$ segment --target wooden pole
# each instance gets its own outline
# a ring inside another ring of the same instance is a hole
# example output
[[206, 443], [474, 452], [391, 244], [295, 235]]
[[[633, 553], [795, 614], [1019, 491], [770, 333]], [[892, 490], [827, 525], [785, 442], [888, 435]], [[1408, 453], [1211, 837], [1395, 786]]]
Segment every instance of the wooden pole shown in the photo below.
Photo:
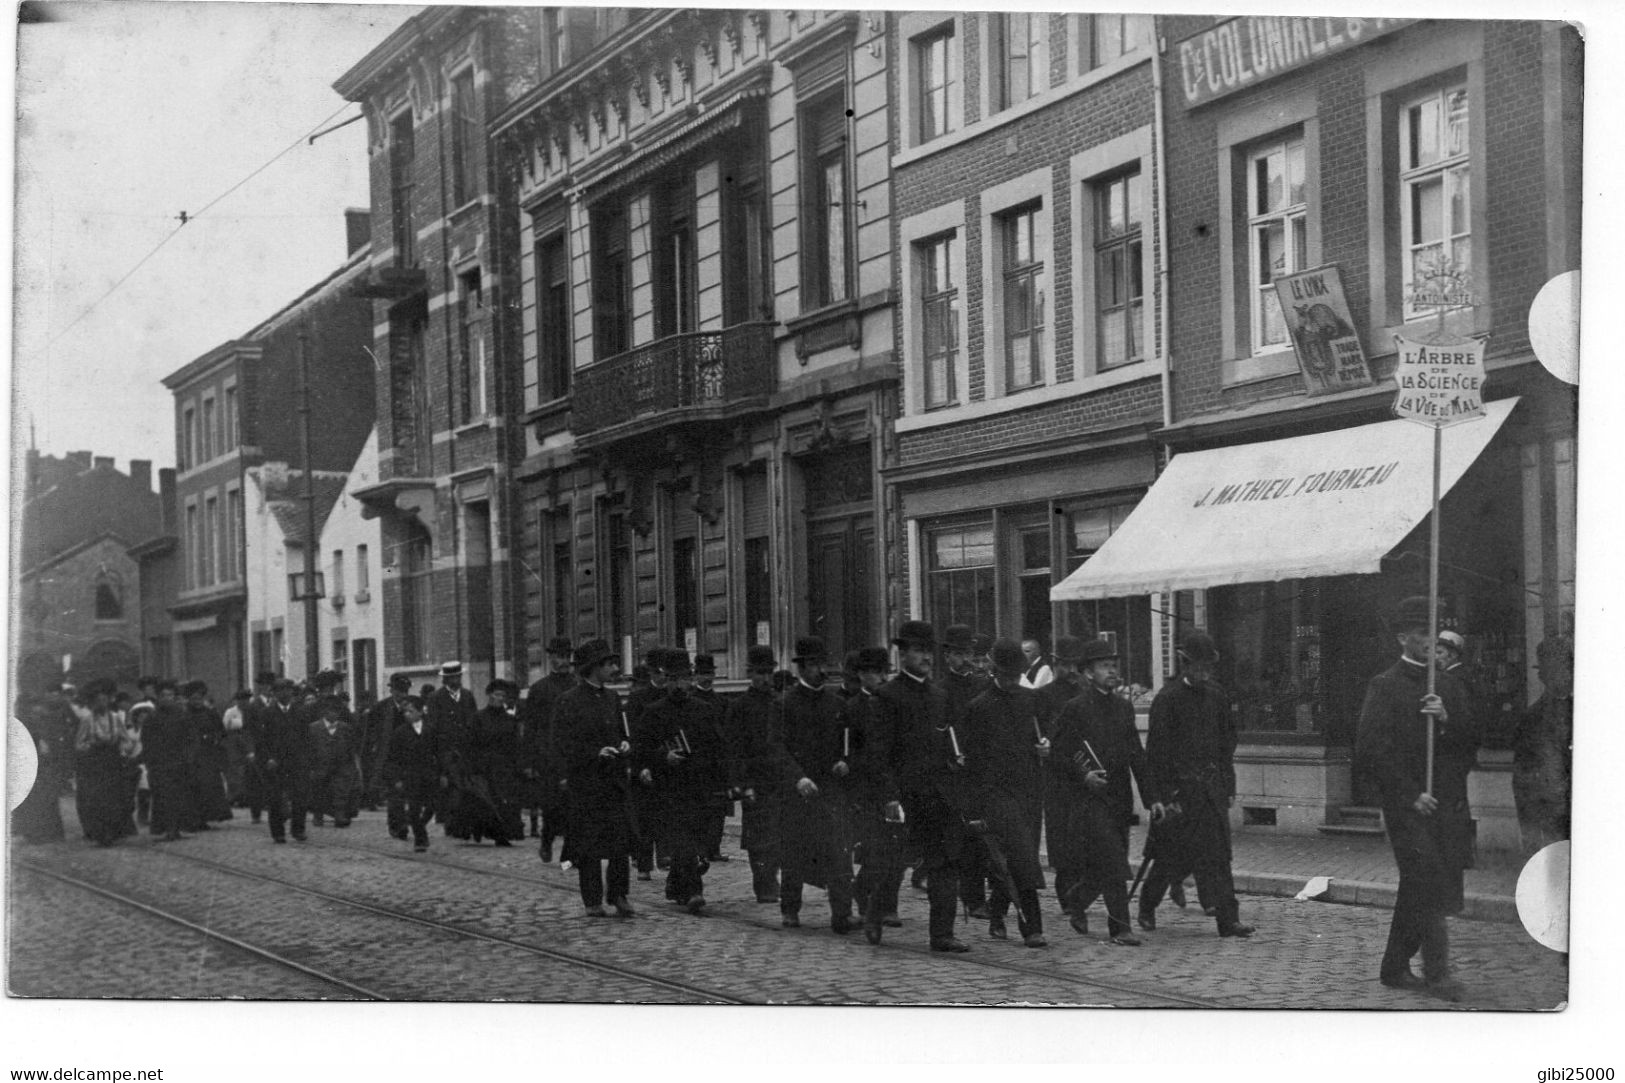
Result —
[[[1429, 630], [1427, 664], [1427, 693], [1429, 697], [1435, 696], [1437, 668], [1434, 655], [1438, 638], [1439, 607], [1438, 603], [1440, 547], [1440, 506], [1442, 439], [1442, 424], [1436, 422], [1433, 427], [1432, 484], [1432, 503], [1430, 537], [1429, 582]], [[1426, 764], [1427, 768], [1426, 793], [1431, 794], [1433, 788], [1434, 772], [1436, 717], [1429, 713], [1427, 720]]]

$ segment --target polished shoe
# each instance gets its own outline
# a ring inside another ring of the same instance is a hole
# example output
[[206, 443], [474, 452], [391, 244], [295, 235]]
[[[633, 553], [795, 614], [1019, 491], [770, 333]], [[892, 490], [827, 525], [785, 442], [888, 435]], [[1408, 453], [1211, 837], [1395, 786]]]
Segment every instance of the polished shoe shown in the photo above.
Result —
[[851, 918], [846, 916], [838, 916], [831, 919], [831, 931], [837, 935], [846, 935], [856, 926]]
[[1110, 937], [1109, 942], [1115, 945], [1123, 946], [1136, 947], [1141, 946], [1142, 940], [1128, 932], [1123, 932]]
[[882, 941], [883, 931], [882, 927], [873, 925], [865, 924], [863, 928], [866, 941], [871, 945], [876, 946], [880, 945]]
[[885, 927], [898, 928], [902, 927], [902, 921], [894, 912], [883, 916], [882, 923]]
[[708, 856], [706, 860], [711, 863], [726, 863], [731, 861], [731, 857], [718, 851]]
[[1423, 979], [1423, 990], [1427, 995], [1452, 1003], [1461, 1001], [1466, 993], [1460, 982], [1447, 978], [1439, 980]]
[[801, 923], [797, 914], [783, 914], [781, 917], [781, 926], [785, 928], [799, 928]]
[[930, 942], [930, 950], [938, 952], [961, 953], [968, 952], [971, 948], [966, 944], [953, 937], [934, 938]]
[[273, 842], [277, 844], [285, 844], [287, 840], [285, 837], [274, 837]]
[[984, 904], [972, 906], [968, 910], [970, 920], [990, 920], [991, 916], [989, 908]]
[[304, 833], [297, 833], [292, 836], [294, 841], [302, 843], [308, 841], [308, 836]]
[[629, 918], [634, 916], [636, 912], [626, 897], [622, 896], [611, 900], [611, 904], [614, 908], [618, 918]]
[[1047, 942], [1045, 938], [1042, 934], [1032, 933], [1023, 937], [1023, 942], [1025, 947], [1034, 949], [1047, 947]]
[[1155, 931], [1157, 924], [1154, 911], [1141, 910], [1137, 916], [1137, 922], [1140, 928], [1145, 931]]
[[706, 905], [706, 901], [703, 896], [697, 894], [687, 899], [685, 906], [690, 913], [695, 915], [699, 915], [704, 912]]
[[1254, 926], [1238, 923], [1220, 927], [1219, 932], [1220, 937], [1232, 937], [1245, 938], [1249, 937], [1256, 931]]
[[605, 908], [601, 905], [586, 907], [586, 916], [593, 918], [602, 918], [608, 916]]
[[758, 904], [778, 904], [780, 901], [780, 896], [776, 894], [771, 895], [757, 895], [756, 900]]
[[1008, 939], [1008, 934], [1006, 924], [1003, 919], [990, 919], [988, 927], [988, 935], [992, 938], [998, 940], [1004, 940]]
[[1380, 978], [1381, 984], [1387, 987], [1406, 991], [1419, 992], [1425, 991], [1426, 983], [1412, 971], [1408, 969], [1394, 975], [1385, 975]]
[[414, 852], [420, 853], [427, 852], [430, 846], [426, 843], [418, 843], [414, 844]]
[[1077, 933], [1085, 936], [1089, 935], [1089, 931], [1087, 915], [1082, 913], [1078, 913], [1070, 916], [1069, 923], [1072, 929]]
[[499, 837], [494, 839], [495, 846], [500, 847], [511, 847], [511, 843], [507, 838]]
[[1168, 890], [1168, 897], [1176, 906], [1182, 909], [1186, 908], [1188, 903], [1183, 883], [1177, 883], [1170, 886]]

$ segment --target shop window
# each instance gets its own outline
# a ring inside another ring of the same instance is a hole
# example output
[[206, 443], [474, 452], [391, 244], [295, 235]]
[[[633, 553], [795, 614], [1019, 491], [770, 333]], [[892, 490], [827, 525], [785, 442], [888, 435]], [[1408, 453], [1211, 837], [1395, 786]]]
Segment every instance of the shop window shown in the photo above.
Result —
[[1048, 48], [1047, 41], [1048, 13], [1017, 12], [992, 15], [988, 21], [990, 54], [993, 68], [993, 111], [1000, 111], [1021, 103], [1043, 92], [1048, 86]]
[[1140, 360], [1144, 357], [1143, 326], [1144, 275], [1142, 235], [1143, 187], [1140, 171], [1135, 170], [1095, 184], [1095, 271], [1097, 368], [1101, 370]]
[[1433, 314], [1434, 307], [1414, 305], [1413, 293], [1434, 278], [1467, 272], [1472, 264], [1469, 120], [1469, 98], [1466, 86], [1457, 84], [1403, 100], [1399, 115], [1399, 165], [1401, 249], [1405, 320]]
[[[1120, 672], [1125, 685], [1136, 686], [1139, 693], [1151, 688], [1157, 663], [1151, 631], [1151, 599], [1144, 596], [1065, 602], [1064, 611], [1067, 633], [1083, 639], [1104, 638], [1120, 651]], [[1084, 564], [1128, 518], [1135, 505], [1127, 502], [1075, 509], [1066, 514], [1064, 548], [1065, 570], [1068, 575]]]
[[1308, 222], [1304, 139], [1299, 135], [1261, 145], [1247, 155], [1247, 199], [1249, 242], [1249, 323], [1254, 354], [1287, 348], [1290, 343], [1274, 281], [1278, 277], [1308, 268]]
[[1044, 340], [1046, 317], [1045, 308], [1047, 288], [1046, 268], [1038, 245], [1037, 224], [1040, 207], [1035, 204], [1002, 214], [998, 220], [1001, 241], [1003, 292], [1002, 313], [1006, 392], [1040, 385], [1044, 379]]
[[915, 97], [916, 143], [923, 143], [957, 130], [962, 126], [959, 58], [954, 35], [954, 26], [951, 22], [927, 34], [916, 38], [910, 43], [916, 77]]
[[916, 245], [919, 273], [920, 304], [923, 351], [923, 380], [925, 405], [927, 409], [951, 405], [957, 402], [956, 374], [959, 326], [959, 295], [954, 271], [958, 239], [956, 234], [950, 233]]
[[998, 626], [995, 605], [995, 551], [993, 526], [990, 522], [934, 529], [928, 536], [929, 546], [927, 588], [930, 604], [930, 618], [939, 629], [955, 622], [990, 632]]

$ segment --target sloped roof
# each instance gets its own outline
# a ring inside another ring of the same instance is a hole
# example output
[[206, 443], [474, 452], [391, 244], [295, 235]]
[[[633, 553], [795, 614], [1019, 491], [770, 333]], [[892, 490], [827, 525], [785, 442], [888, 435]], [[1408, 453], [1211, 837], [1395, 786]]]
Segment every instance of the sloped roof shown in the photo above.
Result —
[[84, 543], [112, 532], [122, 539], [147, 539], [162, 530], [160, 496], [122, 472], [106, 467], [96, 467], [64, 478], [22, 507], [22, 542], [15, 566], [22, 569], [35, 568]]
[[[285, 544], [303, 546], [308, 538], [307, 519], [304, 501], [305, 485], [303, 472], [288, 471], [285, 483], [273, 483], [265, 487], [267, 507], [284, 535]], [[348, 479], [344, 476], [334, 476], [317, 473], [313, 483], [316, 527], [318, 538], [325, 525], [326, 520], [342, 494]]]

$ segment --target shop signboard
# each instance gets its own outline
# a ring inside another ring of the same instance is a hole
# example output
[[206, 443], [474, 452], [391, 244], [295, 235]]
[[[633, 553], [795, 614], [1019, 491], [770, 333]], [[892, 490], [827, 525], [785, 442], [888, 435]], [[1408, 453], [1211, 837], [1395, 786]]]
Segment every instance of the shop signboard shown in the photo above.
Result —
[[1273, 282], [1308, 394], [1317, 395], [1371, 386], [1373, 379], [1354, 325], [1336, 264], [1278, 277]]
[[1445, 426], [1484, 417], [1483, 392], [1485, 377], [1485, 343], [1472, 339], [1447, 339], [1443, 341], [1416, 341], [1399, 334], [1396, 338], [1398, 357], [1395, 378], [1398, 390], [1393, 409], [1397, 416], [1424, 423]]
[[1288, 16], [1239, 16], [1223, 22], [1179, 42], [1175, 48], [1183, 106], [1189, 109], [1256, 85], [1417, 22], [1413, 19]]

